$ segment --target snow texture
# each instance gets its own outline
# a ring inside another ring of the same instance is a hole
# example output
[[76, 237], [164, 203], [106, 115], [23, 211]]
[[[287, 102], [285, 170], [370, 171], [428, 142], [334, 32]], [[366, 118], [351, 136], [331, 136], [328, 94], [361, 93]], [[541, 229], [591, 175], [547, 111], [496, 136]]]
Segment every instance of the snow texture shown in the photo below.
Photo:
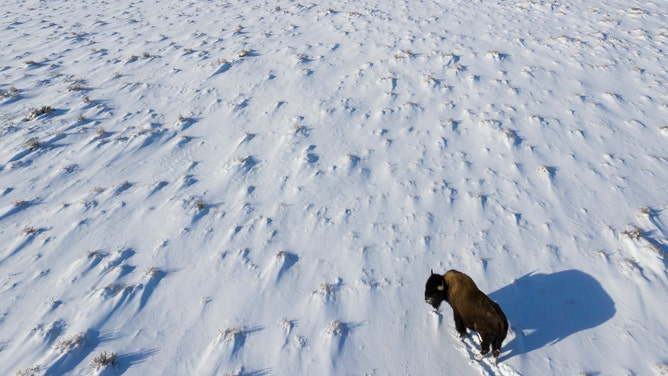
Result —
[[[665, 1], [608, 0], [400, 1], [125, 0], [5, 0], [0, 3], [2, 46], [0, 65], [0, 375], [124, 374], [133, 375], [486, 375], [668, 375], [668, 90], [668, 8]], [[511, 326], [497, 366], [489, 357], [478, 362], [478, 335], [459, 341], [447, 303], [436, 313], [424, 301], [424, 285], [431, 269], [441, 274], [452, 268], [465, 272], [504, 309]]]

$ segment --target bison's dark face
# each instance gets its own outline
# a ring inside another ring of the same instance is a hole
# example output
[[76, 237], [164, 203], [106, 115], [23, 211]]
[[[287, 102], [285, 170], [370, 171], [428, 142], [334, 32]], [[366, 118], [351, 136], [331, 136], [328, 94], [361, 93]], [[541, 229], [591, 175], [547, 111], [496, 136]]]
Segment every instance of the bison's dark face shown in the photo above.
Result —
[[437, 310], [442, 301], [447, 300], [447, 286], [445, 283], [444, 276], [432, 272], [426, 284], [425, 291], [425, 301]]

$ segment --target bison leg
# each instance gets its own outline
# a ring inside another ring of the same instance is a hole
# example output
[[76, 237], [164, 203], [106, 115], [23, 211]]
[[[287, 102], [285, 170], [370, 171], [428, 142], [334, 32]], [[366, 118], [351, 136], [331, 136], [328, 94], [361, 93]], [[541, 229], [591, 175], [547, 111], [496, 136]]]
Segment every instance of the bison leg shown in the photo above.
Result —
[[459, 334], [460, 338], [463, 338], [466, 334], [467, 330], [463, 320], [459, 314], [455, 311], [453, 309], [453, 313], [455, 324], [456, 329]]
[[498, 339], [500, 338], [496, 338], [493, 342], [492, 345], [493, 355], [497, 360], [500, 354], [500, 350], [502, 342], [503, 341]]
[[491, 342], [489, 337], [482, 335], [481, 338], [482, 338], [481, 343], [481, 356], [485, 356], [489, 351]]

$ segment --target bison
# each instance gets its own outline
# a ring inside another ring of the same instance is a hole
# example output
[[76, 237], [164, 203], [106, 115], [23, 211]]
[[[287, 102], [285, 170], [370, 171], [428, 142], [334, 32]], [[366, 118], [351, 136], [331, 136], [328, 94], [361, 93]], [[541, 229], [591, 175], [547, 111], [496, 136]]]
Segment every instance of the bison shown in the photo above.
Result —
[[508, 328], [508, 323], [505, 315], [498, 304], [492, 300], [480, 290], [469, 276], [456, 270], [449, 270], [443, 275], [436, 274], [432, 271], [425, 288], [425, 301], [437, 310], [442, 301], [449, 302], [453, 312], [456, 329], [462, 339], [466, 335], [467, 329], [477, 332], [481, 339], [481, 348], [480, 359], [488, 353], [491, 345], [496, 363], [502, 343], [506, 337]]

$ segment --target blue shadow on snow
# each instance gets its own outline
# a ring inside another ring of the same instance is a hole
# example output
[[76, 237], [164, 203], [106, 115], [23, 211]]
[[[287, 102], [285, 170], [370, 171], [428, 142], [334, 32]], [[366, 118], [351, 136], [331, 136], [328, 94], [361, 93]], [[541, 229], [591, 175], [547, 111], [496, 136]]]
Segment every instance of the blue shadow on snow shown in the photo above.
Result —
[[490, 298], [498, 302], [506, 315], [516, 337], [503, 345], [502, 351], [510, 349], [510, 353], [503, 354], [499, 362], [516, 355], [521, 355], [557, 342], [575, 333], [601, 325], [614, 316], [616, 311], [614, 302], [596, 279], [586, 273], [576, 270], [567, 270], [550, 274], [545, 274], [532, 272], [517, 279], [511, 284], [490, 294]]

